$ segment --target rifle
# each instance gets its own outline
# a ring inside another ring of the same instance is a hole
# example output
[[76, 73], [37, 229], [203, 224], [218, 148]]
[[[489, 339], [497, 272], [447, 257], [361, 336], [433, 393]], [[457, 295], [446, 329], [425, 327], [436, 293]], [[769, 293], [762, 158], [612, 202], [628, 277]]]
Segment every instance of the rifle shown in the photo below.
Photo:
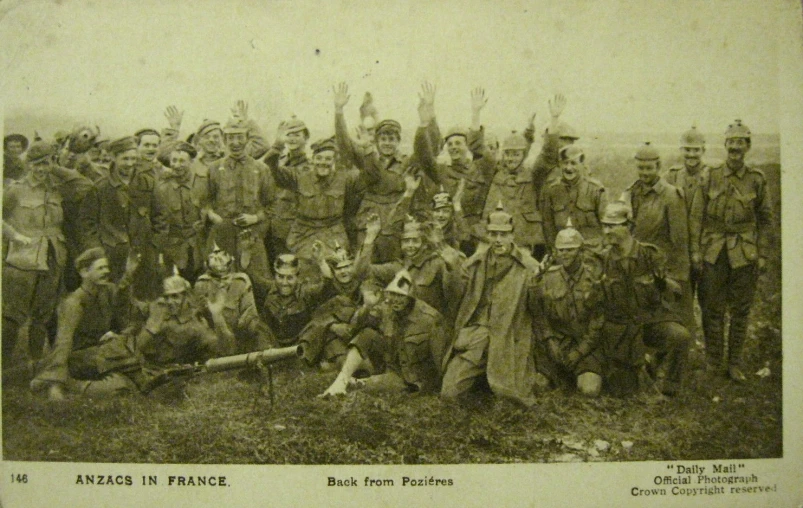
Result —
[[[272, 348], [261, 351], [209, 359], [205, 363], [197, 362], [193, 364], [183, 364], [173, 365], [158, 369], [158, 373], [142, 386], [141, 390], [143, 394], [147, 394], [156, 388], [174, 379], [186, 378], [201, 374], [214, 373], [249, 368], [254, 368], [262, 370], [267, 366], [269, 368], [271, 364], [284, 360], [301, 357], [303, 353], [302, 345], [279, 348]], [[272, 375], [271, 377], [271, 395], [272, 393]]]

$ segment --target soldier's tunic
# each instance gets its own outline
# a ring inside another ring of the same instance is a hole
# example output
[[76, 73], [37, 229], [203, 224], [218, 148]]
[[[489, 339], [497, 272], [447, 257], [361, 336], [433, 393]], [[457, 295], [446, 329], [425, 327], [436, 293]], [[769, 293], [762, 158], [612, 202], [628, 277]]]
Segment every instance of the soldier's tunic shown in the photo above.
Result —
[[580, 176], [570, 183], [562, 178], [549, 184], [542, 194], [542, 206], [544, 221], [544, 230], [546, 242], [553, 249], [557, 233], [566, 226], [568, 220], [571, 219], [572, 226], [581, 233], [587, 245], [593, 248], [599, 248], [601, 243], [602, 229], [600, 219], [607, 204], [607, 199], [603, 185], [598, 181], [584, 176]]
[[618, 258], [611, 248], [603, 258], [601, 284], [603, 292], [603, 307], [605, 318], [600, 341], [607, 365], [605, 380], [609, 390], [618, 395], [624, 395], [637, 389], [638, 371], [644, 363], [645, 346], [658, 349], [660, 354], [665, 355], [667, 366], [667, 382], [677, 388], [680, 384], [688, 351], [689, 333], [680, 323], [680, 318], [665, 301], [664, 294], [668, 291], [665, 278], [671, 278], [666, 267], [664, 255], [657, 246], [634, 240], [631, 250]]
[[522, 249], [515, 246], [510, 256], [495, 256], [487, 245], [481, 245], [464, 265], [463, 295], [457, 315], [454, 341], [444, 357], [443, 395], [453, 397], [471, 389], [479, 376], [485, 375], [493, 392], [500, 396], [510, 397], [530, 406], [535, 402], [533, 392], [536, 376], [535, 362], [532, 355], [534, 320], [538, 312], [535, 291], [538, 263]]
[[130, 193], [130, 186], [123, 182], [113, 168], [110, 177], [99, 180], [85, 197], [80, 210], [80, 224], [82, 243], [82, 250], [95, 247], [102, 247], [106, 254], [111, 272], [110, 277], [113, 282], [118, 282], [124, 273], [126, 260], [132, 245], [132, 233], [137, 214]]
[[[431, 209], [421, 209], [417, 211], [412, 208], [414, 198], [403, 196], [391, 211], [389, 221], [397, 236], [400, 237], [403, 230], [403, 225], [407, 215], [414, 215], [421, 223], [427, 223], [430, 227], [434, 227], [434, 221]], [[460, 249], [461, 242], [469, 240], [470, 232], [466, 223], [462, 209], [459, 211], [454, 211], [451, 219], [443, 229], [443, 243], [455, 251]], [[397, 258], [401, 255], [400, 247], [397, 246], [394, 250]]]
[[153, 207], [155, 187], [158, 180], [166, 170], [158, 160], [151, 161], [141, 160], [135, 168], [129, 187], [132, 209], [135, 213], [133, 214], [130, 232], [131, 246], [135, 251], [140, 252], [145, 260], [155, 259], [154, 252], [154, 246], [151, 240], [152, 229], [151, 214]]
[[379, 247], [375, 252], [375, 262], [384, 262], [393, 259], [399, 236], [392, 230], [388, 219], [393, 208], [405, 191], [404, 175], [425, 164], [431, 164], [431, 153], [428, 128], [420, 127], [415, 132], [412, 156], [408, 157], [397, 153], [389, 157], [382, 157], [372, 151], [366, 152], [355, 145], [349, 136], [343, 114], [335, 114], [335, 128], [336, 140], [341, 156], [359, 170], [362, 178], [358, 198], [354, 201], [359, 203], [354, 220], [354, 225], [357, 231], [357, 245], [361, 244], [364, 238], [367, 220], [373, 214], [377, 214], [382, 222], [382, 230], [377, 240]]
[[264, 349], [268, 346], [266, 335], [267, 331], [258, 314], [250, 279], [245, 273], [237, 272], [230, 272], [220, 277], [207, 272], [198, 277], [194, 287], [194, 294], [199, 302], [213, 301], [218, 293], [223, 292], [224, 298], [223, 316], [229, 328], [235, 336], [236, 346], [234, 354], [240, 354]]
[[[271, 253], [274, 257], [288, 251], [286, 242], [290, 232], [291, 227], [296, 215], [296, 198], [292, 189], [280, 188], [276, 191], [276, 196], [272, 210], [270, 233], [270, 241], [272, 245]], [[304, 149], [297, 151], [289, 151], [281, 155], [278, 162], [278, 167], [297, 172], [305, 170], [309, 161]], [[265, 158], [264, 163], [269, 166], [271, 162], [271, 151]]]
[[[91, 182], [76, 171], [65, 168], [56, 168], [44, 182], [35, 182], [30, 173], [20, 180], [8, 183], [4, 188], [3, 211], [3, 230], [2, 313], [3, 317], [2, 352], [9, 366], [19, 329], [27, 319], [31, 319], [29, 330], [29, 351], [34, 358], [39, 358], [46, 338], [46, 324], [53, 314], [58, 301], [61, 279], [67, 256], [67, 248], [62, 227], [64, 219], [63, 210], [64, 202], [79, 202], [92, 186]], [[14, 231], [31, 239], [27, 245], [11, 240]]]
[[208, 204], [208, 181], [190, 172], [182, 179], [171, 173], [164, 175], [157, 185], [155, 191], [154, 208], [151, 214], [155, 244], [159, 250], [164, 253], [167, 266], [177, 266], [185, 278], [191, 282], [195, 280], [203, 264], [205, 248], [203, 242], [206, 217], [206, 208]]
[[704, 262], [702, 280], [699, 289], [700, 301], [703, 312], [703, 325], [706, 342], [706, 353], [713, 362], [722, 361], [724, 343], [723, 331], [725, 310], [730, 310], [729, 357], [730, 365], [738, 365], [747, 328], [748, 317], [758, 278], [758, 260], [769, 256], [769, 236], [772, 220], [772, 210], [763, 173], [746, 165], [734, 172], [726, 163], [712, 167], [704, 178], [693, 204], [690, 216], [692, 240], [692, 252], [699, 252]]
[[101, 337], [108, 332], [120, 332], [124, 327], [130, 281], [125, 276], [119, 284], [83, 285], [63, 299], [58, 308], [58, 329], [53, 350], [43, 359], [41, 371], [36, 375], [36, 380], [53, 382], [66, 383], [69, 378], [82, 379], [92, 378], [96, 371], [93, 363], [94, 353], [92, 348], [99, 345]]
[[366, 378], [366, 389], [418, 392], [430, 392], [437, 391], [440, 385], [439, 361], [442, 350], [438, 345], [441, 341], [444, 333], [443, 318], [436, 310], [420, 300], [412, 299], [408, 308], [398, 314], [381, 304], [371, 309], [361, 308], [355, 319], [355, 327], [359, 330], [348, 346], [357, 349], [362, 357], [369, 360], [379, 374]]
[[701, 163], [698, 167], [691, 170], [682, 165], [672, 166], [664, 176], [665, 180], [670, 184], [683, 191], [685, 199], [687, 214], [691, 212], [692, 203], [695, 195], [705, 179], [706, 174], [709, 170], [708, 166]]
[[[572, 274], [559, 264], [551, 267], [542, 277], [538, 286], [538, 300], [541, 306], [542, 334], [536, 354], [537, 369], [554, 382], [564, 381], [563, 373], [568, 371], [574, 378], [588, 372], [604, 375], [602, 354], [598, 349], [599, 336], [604, 320], [602, 309], [602, 293], [595, 270], [582, 263]], [[579, 355], [577, 362], [571, 366], [562, 364], [551, 355], [550, 342], [554, 343], [560, 350], [564, 358], [571, 354]]]
[[292, 191], [296, 201], [296, 214], [287, 239], [287, 247], [299, 257], [308, 260], [312, 259], [312, 244], [319, 239], [328, 249], [334, 249], [337, 241], [342, 247], [348, 244], [344, 220], [347, 203], [355, 199], [360, 183], [360, 174], [352, 170], [334, 170], [326, 178], [319, 178], [312, 166], [304, 169], [278, 166], [279, 153], [275, 146], [266, 157], [269, 162], [269, 166], [279, 187]]
[[[265, 165], [246, 155], [236, 159], [231, 156], [226, 157], [210, 168], [209, 183], [209, 194], [210, 208], [223, 218], [223, 223], [211, 226], [210, 241], [215, 241], [222, 249], [234, 253], [236, 270], [248, 274], [254, 285], [255, 295], [258, 301], [263, 300], [269, 280], [269, 270], [264, 241], [269, 225], [270, 210], [275, 197], [276, 186], [270, 173]], [[256, 215], [258, 222], [248, 227], [237, 226], [232, 222], [242, 214]]]

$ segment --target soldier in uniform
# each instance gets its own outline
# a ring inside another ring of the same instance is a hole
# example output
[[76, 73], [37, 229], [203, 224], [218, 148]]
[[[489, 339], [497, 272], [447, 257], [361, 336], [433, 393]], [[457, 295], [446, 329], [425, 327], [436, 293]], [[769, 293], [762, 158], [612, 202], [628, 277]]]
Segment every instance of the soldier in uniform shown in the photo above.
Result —
[[771, 207], [765, 178], [762, 172], [745, 164], [744, 159], [751, 146], [751, 133], [747, 126], [736, 120], [725, 132], [726, 162], [710, 168], [701, 183], [691, 209], [692, 254], [693, 262], [698, 265], [702, 264], [702, 277], [699, 288], [707, 357], [712, 368], [720, 371], [724, 355], [725, 310], [729, 312], [730, 318], [728, 340], [728, 374], [731, 379], [741, 382], [746, 380], [741, 370], [741, 355], [747, 329], [749, 314], [759, 275], [766, 268], [771, 222]]
[[561, 178], [550, 183], [542, 194], [542, 206], [544, 222], [544, 233], [552, 251], [555, 247], [554, 242], [558, 232], [569, 219], [580, 233], [591, 250], [599, 250], [601, 246], [602, 228], [600, 222], [607, 200], [604, 187], [598, 180], [588, 177], [584, 165], [585, 155], [581, 149], [573, 145], [569, 145], [560, 150], [559, 154], [561, 173]]
[[206, 260], [207, 271], [199, 277], [194, 286], [194, 294], [200, 303], [205, 304], [216, 300], [217, 296], [222, 294], [224, 304], [222, 312], [228, 327], [234, 335], [236, 344], [234, 350], [236, 354], [245, 353], [265, 349], [268, 345], [267, 336], [268, 332], [258, 313], [250, 279], [245, 273], [233, 271], [233, 257], [227, 252], [215, 245]]
[[3, 174], [4, 184], [14, 180], [17, 180], [23, 177], [25, 172], [25, 164], [22, 159], [23, 153], [27, 150], [29, 143], [28, 139], [22, 134], [11, 134], [4, 137], [4, 159]]
[[666, 304], [680, 295], [681, 287], [666, 267], [665, 254], [657, 246], [638, 240], [633, 233], [634, 224], [629, 204], [617, 201], [606, 206], [602, 220], [605, 245], [609, 247], [603, 258], [601, 284], [603, 292], [603, 307], [605, 318], [600, 341], [606, 364], [605, 382], [611, 392], [617, 395], [624, 395], [645, 387], [642, 383], [645, 364], [645, 346], [657, 350], [656, 356], [667, 374], [660, 389], [666, 395], [675, 395], [680, 389], [690, 341], [690, 335], [671, 305]]
[[154, 241], [164, 257], [167, 264], [177, 266], [182, 276], [191, 282], [195, 281], [202, 267], [205, 246], [203, 242], [206, 219], [205, 211], [208, 204], [208, 188], [205, 180], [192, 172], [191, 164], [197, 153], [191, 144], [184, 142], [166, 143], [161, 149], [170, 169], [156, 184], [152, 215]]
[[694, 329], [693, 301], [689, 281], [690, 270], [688, 217], [686, 212], [684, 192], [668, 183], [660, 175], [661, 165], [660, 156], [657, 150], [647, 142], [636, 151], [635, 159], [639, 178], [625, 192], [622, 199], [631, 206], [635, 224], [633, 235], [641, 242], [654, 244], [668, 255], [666, 269], [670, 277], [681, 285], [682, 291], [681, 298], [675, 303], [685, 326], [689, 329]]
[[23, 134], [13, 133], [4, 137], [3, 145], [4, 147], [4, 153], [6, 153], [21, 160], [29, 145], [29, 140]]
[[[343, 158], [361, 172], [363, 184], [360, 190], [359, 208], [356, 213], [357, 244], [361, 244], [364, 238], [367, 219], [373, 214], [378, 214], [383, 224], [390, 228], [389, 214], [404, 192], [404, 174], [416, 171], [416, 166], [432, 164], [429, 140], [432, 129], [438, 128], [433, 123], [428, 109], [434, 100], [434, 87], [425, 83], [422, 87], [423, 92], [419, 111], [420, 125], [415, 134], [413, 150], [413, 155], [409, 158], [400, 154], [398, 148], [401, 138], [401, 126], [397, 121], [389, 119], [381, 121], [375, 127], [375, 151], [368, 150], [366, 144], [367, 140], [352, 140], [349, 136], [343, 110], [349, 99], [348, 87], [344, 82], [335, 87], [335, 124], [336, 142]], [[389, 229], [385, 229], [377, 239], [378, 247], [374, 253], [376, 263], [390, 261], [398, 255], [398, 236]]]
[[47, 336], [46, 325], [54, 313], [60, 292], [67, 251], [63, 228], [63, 203], [80, 201], [92, 186], [91, 182], [76, 171], [58, 166], [54, 163], [55, 149], [51, 143], [35, 142], [27, 153], [27, 176], [4, 187], [3, 216], [2, 325], [2, 354], [4, 371], [9, 372], [12, 356], [20, 327], [30, 318], [29, 333], [29, 353], [32, 360], [39, 360]]
[[493, 393], [499, 396], [510, 397], [526, 405], [534, 404], [534, 389], [539, 381], [532, 352], [534, 320], [538, 313], [535, 295], [536, 279], [540, 269], [539, 265], [529, 254], [514, 244], [514, 218], [499, 204], [495, 212], [489, 215], [486, 227], [489, 244], [480, 246], [464, 265], [463, 297], [460, 303], [455, 326], [456, 335], [444, 359], [445, 370], [441, 395], [445, 397], [456, 397], [471, 390], [481, 378], [485, 378]]
[[541, 195], [550, 182], [560, 179], [562, 171], [559, 165], [558, 155], [560, 150], [575, 143], [579, 138], [576, 130], [566, 123], [559, 120], [567, 103], [566, 97], [558, 93], [549, 103], [551, 122], [549, 127], [543, 136], [544, 141], [540, 152], [536, 158], [533, 169], [533, 174], [537, 175], [536, 186], [539, 190], [538, 200], [542, 199]]
[[[459, 264], [465, 259], [442, 254], [427, 243], [422, 223], [409, 215], [404, 223], [401, 238], [401, 257], [388, 263], [372, 264], [367, 270], [367, 276], [374, 279], [382, 286], [387, 285], [401, 268], [407, 270], [413, 281], [412, 295], [439, 311], [445, 318], [452, 318], [455, 313], [455, 306], [459, 295], [460, 275]], [[359, 260], [366, 261], [372, 259], [371, 255], [377, 238], [381, 230], [380, 218], [376, 216], [374, 221], [369, 221], [366, 225], [366, 234]]]
[[352, 170], [335, 170], [336, 146], [334, 141], [330, 139], [320, 141], [312, 145], [313, 157], [311, 168], [301, 170], [279, 165], [279, 157], [286, 137], [284, 129], [280, 129], [280, 133], [266, 158], [269, 167], [278, 186], [294, 193], [296, 214], [287, 239], [287, 247], [307, 265], [302, 268], [302, 274], [306, 276], [312, 265], [312, 247], [317, 240], [330, 249], [337, 243], [345, 246], [348, 242], [345, 226], [345, 217], [348, 203], [356, 201], [361, 176], [359, 172]]
[[64, 398], [65, 386], [71, 377], [79, 379], [92, 375], [93, 348], [101, 343], [102, 338], [109, 332], [120, 332], [125, 324], [121, 317], [127, 306], [131, 277], [138, 262], [137, 258], [129, 258], [123, 278], [116, 285], [109, 280], [109, 263], [102, 248], [96, 247], [87, 250], [77, 257], [75, 264], [82, 280], [81, 286], [62, 300], [58, 307], [58, 329], [53, 348], [43, 360], [40, 370], [31, 384], [31, 389], [35, 391], [47, 389], [49, 400], [60, 400]]
[[[344, 395], [350, 386], [372, 391], [424, 393], [437, 391], [440, 384], [439, 364], [443, 331], [443, 317], [434, 309], [411, 295], [413, 283], [411, 275], [402, 269], [384, 290], [384, 302], [374, 293], [357, 312], [354, 319], [356, 332], [351, 341], [345, 361], [337, 377], [321, 396]], [[356, 380], [351, 376], [362, 368], [376, 373], [367, 378]]]
[[[291, 189], [281, 188], [277, 190], [272, 212], [270, 232], [267, 245], [269, 258], [275, 262], [280, 254], [289, 252], [286, 242], [296, 215], [296, 195]], [[283, 144], [286, 149], [279, 158], [277, 165], [287, 171], [299, 173], [307, 169], [309, 162], [306, 151], [306, 146], [310, 136], [309, 131], [304, 122], [294, 116], [289, 120], [283, 123]], [[263, 161], [269, 167], [273, 156], [270, 150]]]
[[536, 354], [538, 370], [555, 384], [561, 385], [569, 376], [582, 394], [594, 397], [599, 394], [602, 386], [603, 364], [602, 354], [598, 349], [599, 336], [604, 320], [600, 290], [596, 267], [587, 266], [583, 258], [584, 239], [579, 231], [573, 228], [570, 219], [565, 228], [558, 233], [554, 243], [558, 263], [549, 268], [543, 275], [538, 286], [538, 300], [541, 306], [542, 332]]
[[223, 129], [229, 154], [210, 169], [209, 184], [210, 207], [206, 215], [212, 226], [209, 238], [227, 251], [235, 253], [234, 270], [247, 273], [254, 284], [254, 292], [258, 305], [264, 300], [270, 276], [264, 240], [269, 227], [270, 210], [275, 196], [275, 183], [267, 167], [247, 154], [246, 149], [250, 132], [247, 124], [238, 120], [231, 120]]
[[111, 272], [110, 279], [117, 284], [123, 275], [126, 260], [132, 247], [133, 216], [138, 212], [133, 209], [133, 201], [130, 188], [136, 165], [139, 159], [136, 137], [126, 137], [110, 142], [109, 150], [115, 158], [111, 168], [109, 177], [99, 180], [84, 199], [80, 209], [80, 226], [83, 250], [93, 247], [102, 247], [106, 253]]

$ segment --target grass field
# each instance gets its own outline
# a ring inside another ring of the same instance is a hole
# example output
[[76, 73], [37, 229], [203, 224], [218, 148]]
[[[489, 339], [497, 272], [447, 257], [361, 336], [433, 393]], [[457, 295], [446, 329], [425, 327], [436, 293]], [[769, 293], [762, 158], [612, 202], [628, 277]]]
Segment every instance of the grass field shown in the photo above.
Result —
[[[184, 386], [166, 387], [150, 398], [137, 396], [101, 401], [74, 398], [56, 405], [30, 393], [25, 386], [6, 386], [2, 395], [3, 425], [3, 456], [5, 460], [180, 463], [373, 464], [548, 462], [766, 458], [782, 456], [782, 390], [780, 234], [773, 237], [773, 257], [759, 287], [745, 350], [748, 384], [738, 385], [704, 374], [699, 344], [692, 352], [684, 393], [668, 402], [651, 405], [640, 399], [601, 398], [593, 400], [558, 390], [543, 395], [535, 408], [529, 409], [485, 395], [463, 404], [443, 401], [435, 396], [379, 396], [358, 392], [336, 400], [316, 399], [335, 376], [283, 366], [275, 367], [275, 404], [272, 408], [260, 384], [240, 382], [235, 375], [221, 374], [192, 379]], [[589, 166], [614, 190], [621, 191], [636, 175], [630, 163], [632, 147], [589, 155]], [[775, 209], [776, 233], [780, 215], [778, 163], [760, 164], [768, 179]], [[763, 379], [753, 374], [768, 362], [771, 375]]]

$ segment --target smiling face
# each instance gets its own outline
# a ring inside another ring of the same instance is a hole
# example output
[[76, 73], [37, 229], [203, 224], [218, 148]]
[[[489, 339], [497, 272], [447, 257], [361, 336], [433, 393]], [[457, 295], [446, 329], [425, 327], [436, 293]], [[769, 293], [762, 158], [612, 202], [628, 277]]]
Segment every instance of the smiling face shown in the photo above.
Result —
[[639, 179], [645, 184], [650, 186], [655, 184], [658, 180], [660, 176], [659, 174], [660, 170], [660, 161], [656, 160], [640, 160], [636, 159], [636, 165]]
[[226, 146], [230, 154], [235, 157], [238, 157], [243, 154], [248, 138], [247, 134], [242, 132], [231, 133], [225, 134], [225, 140]]
[[423, 239], [419, 236], [417, 237], [403, 238], [401, 241], [401, 248], [404, 259], [410, 259], [414, 257], [421, 249], [423, 245]]
[[222, 129], [213, 129], [204, 133], [201, 137], [198, 144], [203, 151], [208, 154], [216, 154], [220, 152], [223, 141]]
[[622, 249], [632, 237], [629, 224], [625, 223], [625, 224], [602, 224], [603, 236], [604, 245], [609, 246], [621, 251]]
[[151, 161], [155, 160], [157, 154], [160, 141], [160, 137], [158, 135], [150, 134], [141, 136], [138, 146], [138, 150], [141, 158], [147, 161]]
[[300, 150], [304, 148], [306, 144], [308, 139], [308, 135], [306, 130], [302, 130], [289, 133], [286, 135], [285, 142], [289, 150], [294, 151]]
[[400, 142], [399, 136], [394, 132], [384, 130], [376, 136], [376, 141], [379, 152], [382, 156], [389, 157], [395, 155]]
[[705, 151], [704, 147], [694, 146], [686, 146], [681, 148], [682, 155], [686, 166], [692, 168], [699, 166], [703, 155]]
[[488, 231], [487, 233], [488, 241], [490, 242], [492, 251], [496, 256], [501, 256], [509, 254], [512, 250], [514, 238], [514, 233], [511, 231]]
[[508, 149], [503, 151], [503, 164], [506, 169], [510, 172], [515, 172], [519, 167], [523, 161], [525, 156], [525, 151], [520, 149]]
[[191, 161], [190, 155], [186, 152], [177, 150], [170, 153], [170, 168], [173, 170], [174, 174], [180, 178], [184, 178], [189, 173]]
[[81, 270], [80, 273], [82, 280], [95, 285], [101, 284], [109, 282], [109, 276], [110, 272], [108, 260], [105, 258], [98, 258], [90, 266]]
[[117, 173], [123, 180], [128, 181], [133, 174], [134, 169], [140, 157], [138, 151], [135, 149], [130, 149], [115, 156], [114, 161], [114, 166]]
[[389, 307], [393, 312], [398, 313], [404, 311], [407, 307], [411, 297], [394, 292], [386, 291], [385, 294], [385, 299]]
[[561, 174], [563, 179], [568, 182], [573, 182], [579, 177], [583, 167], [583, 164], [580, 156], [572, 158], [566, 159], [560, 161]]
[[744, 162], [745, 155], [749, 151], [751, 144], [749, 140], [744, 138], [730, 138], [725, 140], [725, 147], [727, 151], [727, 157], [729, 162], [740, 164]]
[[558, 262], [562, 267], [567, 268], [573, 264], [578, 257], [580, 250], [578, 247], [571, 247], [567, 248], [556, 248], [557, 253], [556, 258]]
[[229, 272], [233, 259], [231, 255], [222, 250], [216, 250], [209, 254], [207, 261], [207, 266], [212, 275], [219, 277]]
[[16, 140], [8, 141], [5, 148], [6, 152], [16, 157], [20, 157], [24, 151], [22, 142]]
[[320, 178], [326, 178], [334, 171], [335, 161], [335, 152], [330, 150], [323, 150], [325, 151], [318, 152], [313, 155], [313, 166], [315, 170], [315, 174]]
[[437, 225], [443, 229], [445, 229], [453, 218], [454, 211], [451, 206], [443, 206], [432, 210], [432, 216], [433, 220]]
[[354, 275], [354, 267], [353, 263], [345, 266], [339, 267], [335, 267], [333, 270], [334, 277], [338, 282], [342, 284], [346, 284], [350, 283], [353, 279]]
[[292, 295], [295, 291], [299, 281], [298, 274], [298, 269], [284, 267], [275, 271], [275, 280], [278, 291], [281, 296], [287, 296]]
[[448, 138], [446, 142], [447, 151], [452, 161], [456, 162], [461, 160], [464, 158], [467, 151], [467, 139], [461, 135], [455, 135]]

